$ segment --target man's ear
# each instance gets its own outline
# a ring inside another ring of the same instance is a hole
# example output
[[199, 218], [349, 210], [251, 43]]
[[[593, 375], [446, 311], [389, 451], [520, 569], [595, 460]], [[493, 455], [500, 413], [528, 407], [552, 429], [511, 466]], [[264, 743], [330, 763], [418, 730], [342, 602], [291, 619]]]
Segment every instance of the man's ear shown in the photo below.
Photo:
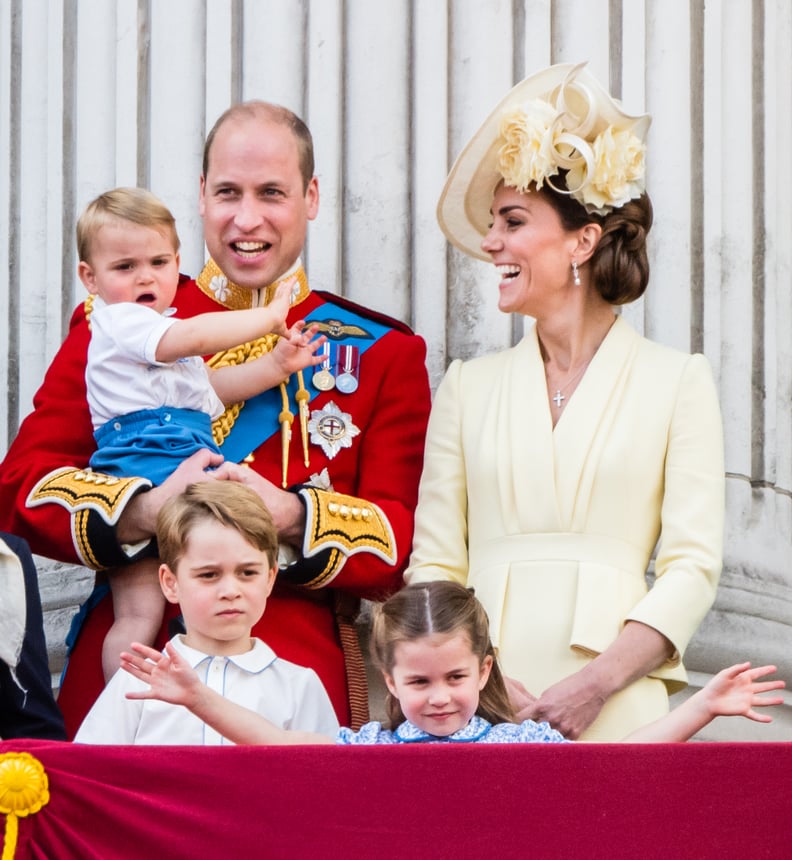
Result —
[[305, 196], [306, 201], [307, 215], [308, 220], [313, 220], [317, 217], [319, 208], [319, 188], [318, 179], [315, 175], [311, 179], [308, 185]]
[[95, 295], [97, 292], [95, 274], [89, 263], [85, 261], [80, 261], [78, 265], [78, 276], [90, 294]]
[[200, 217], [203, 217], [205, 213], [205, 204], [206, 182], [204, 175], [201, 175], [199, 185], [199, 213]]
[[167, 564], [161, 564], [159, 570], [159, 580], [162, 591], [168, 602], [175, 604], [179, 603], [178, 594], [178, 581], [176, 575]]

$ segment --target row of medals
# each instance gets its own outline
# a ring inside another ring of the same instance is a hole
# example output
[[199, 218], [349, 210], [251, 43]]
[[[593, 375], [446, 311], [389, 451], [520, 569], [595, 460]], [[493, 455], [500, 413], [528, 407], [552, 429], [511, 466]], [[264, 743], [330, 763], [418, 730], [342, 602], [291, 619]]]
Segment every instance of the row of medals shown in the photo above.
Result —
[[[358, 387], [359, 349], [354, 346], [338, 346], [336, 360], [334, 364], [331, 357], [331, 344], [327, 342], [322, 345], [321, 351], [323, 356], [323, 362], [315, 367], [312, 379], [313, 384], [319, 391], [328, 391], [334, 388], [345, 394], [350, 394], [356, 391]], [[337, 371], [334, 375], [332, 367]]]

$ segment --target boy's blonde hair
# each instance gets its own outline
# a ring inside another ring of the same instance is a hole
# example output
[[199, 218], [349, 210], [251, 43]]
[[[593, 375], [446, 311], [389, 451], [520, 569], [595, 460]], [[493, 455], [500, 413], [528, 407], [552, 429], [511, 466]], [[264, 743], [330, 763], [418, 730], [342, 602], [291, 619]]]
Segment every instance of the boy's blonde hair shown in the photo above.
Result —
[[91, 246], [100, 228], [106, 225], [127, 222], [154, 229], [172, 240], [174, 251], [179, 251], [180, 242], [176, 229], [174, 217], [168, 208], [151, 192], [142, 188], [121, 187], [105, 192], [89, 203], [79, 218], [76, 227], [77, 249], [80, 262], [90, 262]]
[[271, 567], [277, 564], [278, 546], [277, 532], [270, 513], [263, 501], [251, 488], [237, 482], [214, 480], [209, 480], [189, 485], [182, 493], [168, 500], [162, 507], [158, 515], [156, 529], [160, 560], [170, 568], [174, 573], [192, 532], [207, 520], [213, 520], [240, 533], [245, 540], [257, 549], [266, 553]]

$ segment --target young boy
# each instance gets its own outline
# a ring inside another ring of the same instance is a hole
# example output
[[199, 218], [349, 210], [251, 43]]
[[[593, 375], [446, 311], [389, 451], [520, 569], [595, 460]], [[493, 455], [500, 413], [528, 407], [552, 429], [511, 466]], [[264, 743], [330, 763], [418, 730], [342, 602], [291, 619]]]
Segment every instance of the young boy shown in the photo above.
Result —
[[[91, 310], [91, 335], [86, 370], [87, 395], [98, 449], [89, 463], [94, 470], [120, 477], [143, 476], [158, 486], [186, 458], [204, 447], [216, 454], [215, 466], [223, 460], [212, 436], [212, 423], [227, 407], [279, 384], [292, 373], [321, 361], [313, 355], [325, 338], [311, 339], [317, 330], [300, 322], [288, 330], [285, 323], [294, 281], [283, 282], [268, 306], [227, 313], [211, 313], [185, 320], [173, 319], [171, 307], [179, 282], [179, 240], [172, 214], [152, 193], [140, 188], [119, 188], [102, 194], [88, 205], [77, 223], [78, 275], [94, 298]], [[120, 652], [134, 640], [152, 644], [161, 623], [164, 606], [156, 576], [157, 561], [148, 559], [110, 575], [115, 620], [103, 647], [103, 670], [107, 681], [118, 669]], [[253, 340], [271, 332], [282, 336], [273, 351], [245, 364], [209, 370], [201, 357]]]
[[[330, 700], [315, 672], [278, 658], [264, 642], [251, 637], [251, 628], [262, 617], [277, 571], [277, 533], [267, 508], [255, 492], [242, 484], [217, 480], [194, 484], [164, 505], [157, 520], [157, 537], [161, 558], [158, 581], [168, 602], [180, 604], [187, 633], [175, 636], [169, 643], [208, 688], [226, 699], [259, 714], [281, 728], [308, 731], [332, 738], [339, 728]], [[140, 744], [215, 745], [231, 743], [183, 706], [134, 698], [148, 686], [122, 670], [113, 677], [85, 719], [74, 741], [99, 744]]]

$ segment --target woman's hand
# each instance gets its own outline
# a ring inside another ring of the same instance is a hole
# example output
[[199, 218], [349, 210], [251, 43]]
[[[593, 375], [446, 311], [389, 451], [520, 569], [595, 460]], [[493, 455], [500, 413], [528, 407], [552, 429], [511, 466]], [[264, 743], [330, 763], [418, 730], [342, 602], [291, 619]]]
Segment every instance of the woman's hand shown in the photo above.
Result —
[[568, 677], [548, 688], [530, 705], [518, 712], [518, 721], [529, 719], [536, 721], [546, 721], [554, 728], [569, 739], [576, 740], [597, 718], [608, 697], [602, 688], [586, 668]]
[[504, 680], [507, 692], [515, 714], [519, 718], [517, 722], [521, 722], [527, 719], [531, 719], [530, 715], [519, 717], [524, 712], [530, 711], [535, 705], [537, 701], [536, 697], [528, 691], [526, 687], [519, 681], [504, 675]]
[[127, 692], [126, 699], [158, 700], [184, 706], [191, 710], [198, 704], [204, 686], [196, 672], [175, 649], [171, 642], [167, 642], [164, 653], [138, 643], [132, 643], [130, 652], [121, 652], [121, 668], [145, 683], [149, 684], [149, 690]]
[[543, 692], [532, 710], [528, 709], [518, 715], [523, 719], [545, 720], [566, 737], [575, 740], [595, 721], [606, 702], [612, 695], [648, 674], [668, 660], [674, 651], [673, 644], [662, 634], [641, 622], [627, 621], [617, 638], [608, 648], [577, 672], [563, 679]]

